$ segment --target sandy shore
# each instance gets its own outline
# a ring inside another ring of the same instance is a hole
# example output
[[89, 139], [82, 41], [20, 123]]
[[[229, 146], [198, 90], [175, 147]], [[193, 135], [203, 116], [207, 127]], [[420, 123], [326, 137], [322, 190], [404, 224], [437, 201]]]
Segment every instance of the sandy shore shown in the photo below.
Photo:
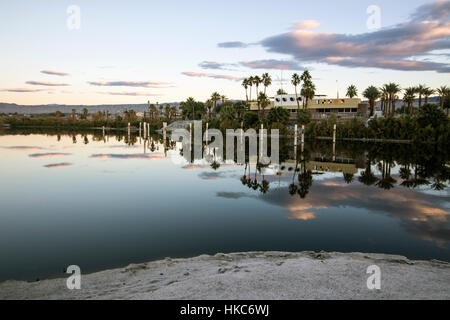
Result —
[[[450, 263], [435, 261], [411, 261], [404, 257], [391, 255], [352, 253], [319, 253], [309, 252], [295, 253], [273, 252], [251, 252], [245, 253], [206, 255], [188, 259], [169, 259], [133, 265], [120, 269], [109, 270], [82, 276], [82, 286], [80, 290], [68, 290], [66, 286], [66, 278], [47, 280], [32, 283], [9, 281], [0, 284], [0, 299], [257, 299], [422, 299], [450, 299]], [[381, 290], [369, 290], [366, 285], [369, 275], [366, 271], [369, 265], [377, 265], [381, 270]]]

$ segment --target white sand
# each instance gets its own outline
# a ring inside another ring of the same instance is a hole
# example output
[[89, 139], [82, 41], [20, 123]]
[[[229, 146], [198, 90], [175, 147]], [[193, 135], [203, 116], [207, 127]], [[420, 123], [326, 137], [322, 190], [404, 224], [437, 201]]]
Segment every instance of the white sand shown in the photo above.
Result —
[[[252, 252], [248, 253], [205, 255], [188, 259], [170, 259], [133, 265], [120, 269], [109, 270], [88, 275], [82, 275], [82, 290], [68, 290], [66, 286], [66, 278], [41, 281], [32, 283], [9, 281], [0, 284], [0, 299], [257, 299], [450, 299], [450, 263], [435, 261], [410, 261], [404, 257], [390, 255], [353, 253], [349, 254], [304, 252], [300, 253], [266, 252]], [[381, 268], [381, 290], [369, 290], [366, 285], [367, 279], [370, 275], [366, 273], [367, 267], [375, 264]]]

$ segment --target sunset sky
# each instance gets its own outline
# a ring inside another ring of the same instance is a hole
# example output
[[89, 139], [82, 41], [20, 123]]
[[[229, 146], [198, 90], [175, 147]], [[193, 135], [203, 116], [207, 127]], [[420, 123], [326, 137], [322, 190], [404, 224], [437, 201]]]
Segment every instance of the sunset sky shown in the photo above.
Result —
[[[432, 87], [450, 84], [450, 0], [427, 1], [417, 0], [385, 1], [348, 0], [339, 2], [326, 0], [312, 1], [287, 0], [275, 1], [213, 1], [209, 0], [173, 1], [30, 1], [0, 1], [0, 102], [23, 104], [113, 104], [181, 101], [190, 96], [203, 101], [215, 90], [232, 99], [245, 99], [245, 92], [241, 84], [242, 77], [269, 72], [274, 82], [267, 92], [272, 96], [280, 86], [280, 78], [287, 80], [282, 87], [287, 91], [294, 92], [289, 80], [293, 72], [301, 73], [306, 68], [310, 70], [319, 93], [335, 97], [337, 89], [343, 96], [348, 85], [355, 84], [361, 92], [368, 86], [394, 81], [405, 87], [424, 83]], [[373, 4], [380, 8], [381, 29], [369, 29], [367, 8]], [[73, 4], [80, 9], [80, 28], [72, 28], [76, 12], [68, 10]]]

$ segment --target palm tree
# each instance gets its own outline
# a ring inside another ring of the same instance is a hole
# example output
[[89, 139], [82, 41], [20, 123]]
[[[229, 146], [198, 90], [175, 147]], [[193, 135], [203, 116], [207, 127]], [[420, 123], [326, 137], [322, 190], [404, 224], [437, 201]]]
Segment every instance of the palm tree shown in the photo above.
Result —
[[440, 105], [442, 112], [444, 109], [444, 103], [445, 99], [450, 93], [450, 89], [446, 86], [442, 86], [436, 90], [440, 97]]
[[419, 109], [422, 105], [422, 97], [426, 88], [427, 88], [426, 85], [420, 85], [416, 87], [416, 92], [419, 96]]
[[301, 81], [306, 82], [304, 81], [312, 80], [312, 77], [309, 71], [307, 70], [305, 70], [302, 74], [301, 78], [300, 76]]
[[376, 100], [381, 97], [381, 92], [374, 86], [370, 86], [363, 92], [363, 96], [368, 99], [370, 108], [370, 117], [372, 117], [374, 113], [374, 109]]
[[250, 94], [249, 96], [251, 102], [252, 98], [251, 99], [252, 92], [252, 88], [254, 81], [253, 76], [251, 76], [247, 79], [248, 81], [248, 85], [250, 88]]
[[278, 89], [277, 91], [277, 95], [286, 95], [287, 94], [286, 91], [285, 91], [282, 89]]
[[296, 100], [297, 102], [298, 110], [300, 110], [300, 106], [298, 98], [297, 86], [300, 85], [301, 81], [300, 76], [296, 73], [295, 72], [292, 76], [291, 84], [292, 83], [294, 85], [295, 89]]
[[88, 115], [88, 110], [87, 108], [83, 108], [82, 113], [82, 119], [87, 119]]
[[388, 103], [389, 101], [388, 110], [388, 115], [390, 114], [394, 114], [395, 112], [395, 101], [397, 97], [397, 95], [401, 90], [400, 86], [398, 84], [394, 83], [390, 83], [386, 85], [384, 85], [384, 86], [387, 91], [388, 95]]
[[246, 95], [246, 100], [248, 103], [248, 80], [247, 78], [243, 79], [242, 84], [242, 85], [245, 89]]
[[216, 113], [217, 101], [221, 100], [221, 96], [218, 92], [214, 92], [211, 96], [211, 101], [213, 101], [214, 107], [214, 113]]
[[425, 104], [429, 103], [428, 102], [429, 95], [430, 96], [436, 91], [433, 89], [428, 87], [426, 88], [425, 89], [423, 93], [425, 98]]
[[303, 83], [302, 94], [305, 98], [305, 104], [304, 108], [307, 109], [308, 107], [308, 101], [313, 99], [315, 95], [315, 92], [316, 88], [314, 84], [310, 79], [306, 79]]
[[381, 95], [381, 99], [383, 115], [386, 115], [388, 110], [387, 111], [388, 101], [388, 97], [389, 95], [387, 86], [386, 84], [381, 87], [380, 89]]
[[354, 175], [350, 173], [343, 173], [343, 176], [344, 180], [347, 184], [351, 184], [353, 181]]
[[171, 119], [171, 108], [170, 104], [166, 104], [165, 109], [165, 113], [166, 117], [170, 123]]
[[266, 107], [270, 104], [270, 102], [267, 96], [262, 92], [261, 91], [258, 97], [258, 106], [260, 106], [262, 111], [262, 118], [263, 120], [265, 115], [265, 111]]
[[352, 99], [353, 97], [357, 96], [357, 89], [355, 85], [351, 85], [347, 88], [347, 92], [346, 94], [348, 97]]
[[363, 171], [358, 179], [360, 182], [368, 186], [370, 186], [374, 184], [378, 181], [378, 179], [373, 173], [371, 169], [372, 160], [369, 158], [368, 158], [366, 163], [366, 167], [365, 171]]
[[267, 87], [271, 85], [272, 84], [272, 80], [269, 74], [268, 73], [264, 73], [262, 76], [262, 82], [264, 86], [264, 94], [266, 94], [266, 91]]
[[214, 104], [212, 100], [210, 99], [209, 99], [205, 102], [205, 106], [208, 110], [208, 119], [210, 119], [211, 112], [211, 108], [212, 108]]
[[176, 119], [177, 113], [177, 108], [176, 106], [172, 106], [171, 109], [171, 113], [173, 118]]
[[155, 106], [156, 105], [151, 104], [149, 107], [149, 112], [151, 116], [151, 120], [154, 120], [155, 116], [157, 112], [157, 110]]
[[408, 108], [408, 112], [411, 116], [412, 112], [412, 107], [415, 99], [416, 93], [416, 88], [412, 87], [410, 87], [405, 89], [404, 88], [405, 92], [403, 100], [406, 104], [407, 103]]
[[223, 105], [227, 99], [228, 98], [224, 95], [221, 95], [221, 100]]
[[258, 99], [259, 93], [258, 88], [262, 81], [260, 77], [258, 76], [254, 76], [253, 79], [253, 83], [255, 84], [256, 90], [256, 96]]
[[394, 188], [394, 184], [397, 183], [395, 179], [391, 177], [391, 162], [389, 161], [383, 160], [381, 166], [382, 177], [376, 184], [377, 187], [387, 190]]

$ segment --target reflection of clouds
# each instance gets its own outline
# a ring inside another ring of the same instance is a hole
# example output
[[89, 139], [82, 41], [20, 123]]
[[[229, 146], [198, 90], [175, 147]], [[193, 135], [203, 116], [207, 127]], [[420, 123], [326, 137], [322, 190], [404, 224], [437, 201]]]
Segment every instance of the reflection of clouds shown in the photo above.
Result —
[[70, 163], [55, 163], [57, 164], [52, 164], [44, 165], [44, 167], [52, 169], [55, 168], [57, 168], [69, 166], [73, 165]]
[[217, 192], [216, 196], [229, 199], [237, 199], [245, 197], [249, 197], [248, 196], [246, 193], [242, 192]]
[[5, 146], [1, 148], [3, 148], [12, 150], [16, 150], [29, 151], [43, 150], [43, 148], [35, 146]]
[[286, 208], [291, 213], [289, 217], [303, 220], [314, 219], [318, 210], [333, 208], [353, 207], [366, 210], [372, 213], [381, 213], [400, 220], [407, 231], [425, 240], [433, 241], [441, 245], [450, 241], [450, 231], [448, 227], [450, 219], [450, 212], [446, 209], [447, 201], [438, 196], [415, 192], [407, 189], [397, 188], [387, 191], [379, 188], [364, 186], [358, 183], [343, 186], [333, 181], [315, 181], [307, 197], [303, 199], [297, 196], [289, 196], [288, 187], [284, 187], [270, 191], [267, 195], [258, 197], [266, 202]]
[[215, 180], [219, 178], [225, 178], [225, 176], [223, 172], [216, 172], [204, 171], [206, 172], [202, 172], [197, 176], [200, 178], [204, 180]]
[[58, 157], [71, 155], [68, 153], [36, 153], [34, 154], [30, 154], [29, 157], [36, 158], [45, 158]]
[[164, 154], [162, 153], [154, 153], [152, 154], [94, 154], [90, 156], [91, 158], [110, 159], [137, 159], [156, 160], [161, 160], [166, 158]]
[[[204, 169], [211, 168], [211, 164], [207, 163], [209, 164], [189, 164], [182, 167], [183, 169], [190, 170]], [[219, 163], [221, 168], [224, 167], [229, 167], [238, 166], [238, 164], [232, 163], [223, 163], [217, 162]]]

